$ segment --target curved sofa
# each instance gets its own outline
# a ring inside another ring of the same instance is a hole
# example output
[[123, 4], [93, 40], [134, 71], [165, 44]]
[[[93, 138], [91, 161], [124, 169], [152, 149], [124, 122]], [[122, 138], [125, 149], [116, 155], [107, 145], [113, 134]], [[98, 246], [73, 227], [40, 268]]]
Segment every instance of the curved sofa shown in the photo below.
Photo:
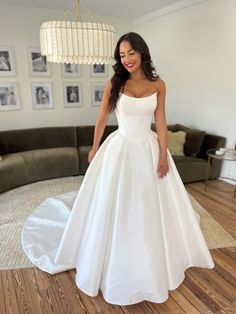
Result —
[[[80, 175], [84, 175], [89, 164], [87, 160], [88, 153], [93, 143], [94, 126], [70, 126], [66, 127], [50, 127], [18, 130], [0, 131], [0, 155], [2, 160], [0, 162], [0, 193], [21, 185], [43, 180], [67, 176]], [[225, 138], [219, 136], [206, 134], [205, 133], [201, 144], [201, 148], [195, 157], [193, 154], [187, 155], [188, 151], [186, 150], [186, 156], [173, 156], [177, 168], [184, 183], [203, 180], [205, 177], [207, 162], [206, 150], [211, 148], [220, 147], [224, 147], [225, 142]], [[101, 144], [109, 134], [118, 128], [114, 125], [108, 125], [105, 129]], [[209, 177], [214, 178], [220, 175], [220, 169], [221, 165], [219, 162]], [[167, 126], [173, 131], [177, 131], [181, 125]], [[189, 142], [187, 146], [191, 148], [191, 141], [195, 140], [189, 136]]]
[[[2, 131], [0, 133], [0, 155], [2, 159], [0, 162], [0, 193], [21, 185], [33, 182], [54, 178], [84, 174], [88, 166], [87, 156], [93, 141], [94, 126], [71, 126], [67, 127], [50, 127], [29, 129]], [[102, 143], [108, 134], [117, 128], [117, 126], [107, 126], [105, 130], [104, 135], [101, 141]]]

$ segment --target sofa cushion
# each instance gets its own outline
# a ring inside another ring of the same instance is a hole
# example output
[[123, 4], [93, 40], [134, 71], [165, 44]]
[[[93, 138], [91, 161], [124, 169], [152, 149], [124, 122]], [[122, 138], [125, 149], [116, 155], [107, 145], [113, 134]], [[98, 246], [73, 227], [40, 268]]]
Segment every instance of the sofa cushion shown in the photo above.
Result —
[[[77, 128], [78, 146], [78, 147], [85, 146], [91, 146], [93, 145], [94, 131], [95, 127], [93, 126], [78, 126]], [[109, 134], [116, 130], [119, 127], [116, 125], [106, 125], [103, 135], [101, 139], [100, 144], [101, 145]]]
[[[184, 183], [194, 182], [197, 181], [201, 181], [205, 179], [206, 172], [207, 168], [207, 162], [203, 159], [187, 156], [173, 156], [174, 161], [181, 178]], [[209, 177], [211, 177], [212, 166], [210, 165], [209, 173]]]
[[80, 175], [84, 175], [89, 165], [88, 158], [88, 154], [92, 147], [93, 146], [82, 146], [78, 148], [79, 154], [79, 162], [80, 166], [79, 169], [79, 173]]
[[77, 148], [65, 147], [61, 148], [57, 148], [37, 150], [8, 154], [4, 155], [3, 161], [0, 164], [0, 191], [2, 192], [21, 185], [46, 179], [66, 176], [77, 175], [79, 174], [79, 165]]
[[168, 148], [170, 152], [171, 155], [180, 156], [184, 156], [184, 147], [186, 136], [186, 132], [182, 131], [174, 132], [168, 131]]
[[186, 155], [194, 157], [197, 157], [199, 153], [206, 133], [207, 132], [194, 130], [190, 130], [188, 131], [187, 132], [186, 143], [184, 149]]
[[1, 132], [0, 133], [0, 156], [1, 156], [7, 153], [6, 143], [5, 139], [3, 135], [4, 131], [3, 131]]
[[102, 136], [100, 144], [101, 145], [110, 134], [118, 129], [118, 126], [116, 125], [107, 125], [104, 130], [103, 136]]
[[78, 126], [77, 129], [77, 145], [78, 147], [82, 146], [93, 145], [94, 129], [96, 128], [93, 126]]

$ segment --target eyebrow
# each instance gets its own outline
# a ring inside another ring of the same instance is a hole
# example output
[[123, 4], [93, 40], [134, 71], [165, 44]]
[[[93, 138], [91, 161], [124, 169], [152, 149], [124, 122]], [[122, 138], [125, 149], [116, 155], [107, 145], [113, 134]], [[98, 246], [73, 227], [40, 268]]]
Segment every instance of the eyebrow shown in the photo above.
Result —
[[[131, 48], [131, 49], [127, 51], [129, 52], [133, 50], [135, 49]], [[125, 52], [120, 52], [120, 54], [125, 54]]]

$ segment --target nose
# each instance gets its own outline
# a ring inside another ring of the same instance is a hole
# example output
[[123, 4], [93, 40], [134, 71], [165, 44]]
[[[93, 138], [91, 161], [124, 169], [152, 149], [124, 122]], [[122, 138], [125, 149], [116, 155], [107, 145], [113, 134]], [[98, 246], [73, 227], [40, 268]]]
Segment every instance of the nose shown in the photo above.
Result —
[[129, 56], [125, 56], [123, 59], [123, 62], [127, 64], [130, 63], [131, 60]]

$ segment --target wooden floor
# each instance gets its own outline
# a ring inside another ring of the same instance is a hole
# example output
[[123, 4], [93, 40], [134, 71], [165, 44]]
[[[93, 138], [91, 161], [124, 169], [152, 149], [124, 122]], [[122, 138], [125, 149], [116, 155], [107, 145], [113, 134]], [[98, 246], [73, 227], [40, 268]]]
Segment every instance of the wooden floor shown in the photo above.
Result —
[[[186, 313], [190, 314], [201, 313], [236, 313], [236, 247], [210, 250], [215, 263], [215, 269], [205, 269], [193, 267], [186, 271], [186, 276], [182, 284], [175, 290], [169, 292], [169, 298], [166, 302], [159, 304], [145, 301], [134, 305], [126, 306], [118, 306], [105, 303], [100, 291], [98, 296], [94, 297], [89, 297], [78, 289], [74, 283], [75, 271], [70, 271], [52, 276], [46, 274], [35, 268], [18, 270], [4, 271], [0, 271], [0, 314], [9, 313], [31, 313], [35, 314], [46, 313], [66, 314], [69, 313], [101, 313], [107, 314], [118, 313], [138, 313], [142, 314], [153, 313]], [[233, 193], [224, 193], [209, 189], [205, 192], [203, 183], [194, 183], [186, 186], [187, 189], [218, 222], [236, 239], [236, 202], [233, 198]], [[232, 187], [224, 182], [220, 181], [211, 182], [217, 189], [232, 189]]]

